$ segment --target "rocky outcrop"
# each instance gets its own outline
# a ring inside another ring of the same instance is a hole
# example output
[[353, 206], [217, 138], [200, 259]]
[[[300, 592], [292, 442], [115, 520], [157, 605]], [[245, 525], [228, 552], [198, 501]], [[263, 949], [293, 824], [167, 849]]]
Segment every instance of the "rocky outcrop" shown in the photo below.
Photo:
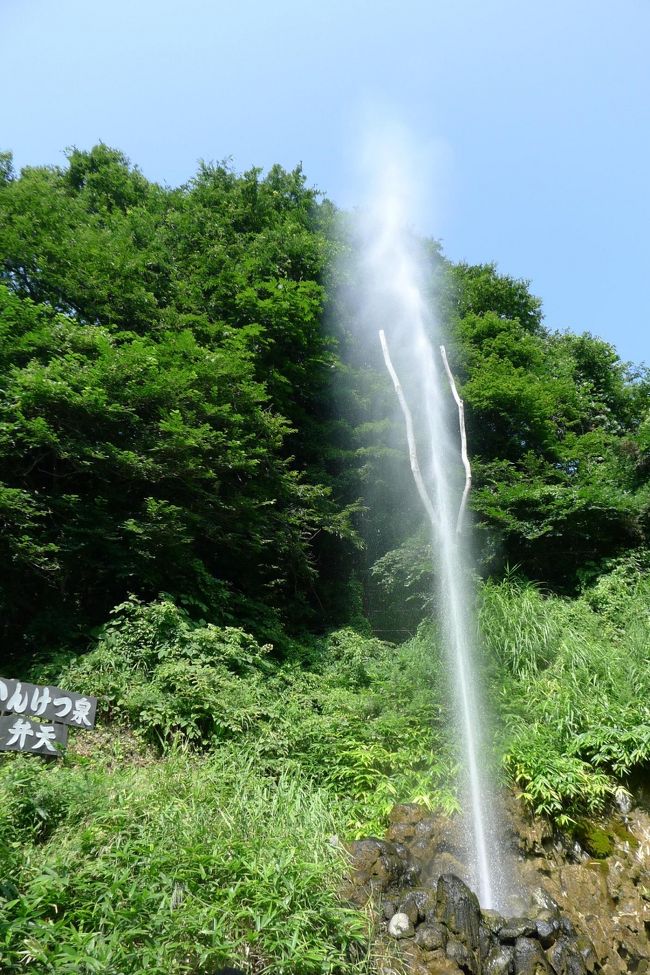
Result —
[[506, 916], [482, 908], [465, 882], [460, 824], [445, 816], [433, 816], [415, 804], [394, 807], [385, 839], [363, 840], [351, 845], [352, 866], [347, 894], [357, 905], [371, 900], [378, 910], [381, 935], [396, 945], [409, 971], [419, 975], [587, 975], [593, 973], [650, 975], [650, 817], [641, 810], [629, 810], [625, 817], [595, 826], [591, 832], [604, 850], [603, 835], [607, 835], [606, 856], [594, 857], [580, 841], [555, 833], [546, 822], [526, 818], [520, 803], [509, 801], [507, 839], [519, 876], [520, 896]]

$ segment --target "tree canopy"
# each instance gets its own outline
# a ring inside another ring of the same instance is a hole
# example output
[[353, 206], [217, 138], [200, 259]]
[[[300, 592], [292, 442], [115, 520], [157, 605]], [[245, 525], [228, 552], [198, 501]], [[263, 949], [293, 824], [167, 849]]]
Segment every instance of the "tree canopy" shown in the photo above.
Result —
[[[349, 359], [350, 332], [334, 319], [339, 255], [351, 246], [334, 207], [307, 186], [302, 170], [236, 173], [228, 164], [201, 164], [193, 180], [176, 189], [150, 182], [118, 151], [101, 144], [88, 151], [70, 150], [64, 167], [28, 167], [16, 176], [7, 153], [0, 164], [0, 487], [2, 625], [6, 644], [18, 652], [41, 645], [54, 646], [103, 622], [111, 608], [131, 593], [150, 599], [165, 592], [194, 613], [221, 624], [242, 622], [262, 637], [279, 640], [280, 627], [342, 622], [361, 607], [357, 580], [398, 579], [424, 597], [428, 570], [420, 509], [392, 475], [406, 460], [386, 439], [392, 392], [382, 371]], [[621, 362], [612, 346], [592, 336], [551, 333], [544, 327], [540, 302], [523, 282], [498, 273], [494, 265], [454, 265], [431, 243], [431, 266], [440, 283], [440, 307], [450, 334], [453, 365], [466, 406], [475, 485], [472, 501], [488, 573], [512, 562], [552, 587], [570, 589], [609, 557], [646, 543], [649, 525], [650, 407], [647, 375]]]

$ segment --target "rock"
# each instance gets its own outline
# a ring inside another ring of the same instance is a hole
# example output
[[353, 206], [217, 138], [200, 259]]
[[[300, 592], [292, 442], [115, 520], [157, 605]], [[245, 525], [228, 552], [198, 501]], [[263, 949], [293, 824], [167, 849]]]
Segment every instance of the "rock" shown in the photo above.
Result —
[[454, 874], [462, 879], [465, 872], [464, 864], [457, 858], [447, 851], [436, 855], [433, 859], [429, 859], [422, 864], [423, 874], [423, 883], [437, 886], [437, 881], [440, 876], [444, 874]]
[[420, 919], [418, 905], [416, 899], [410, 894], [400, 902], [397, 913], [406, 915], [415, 927]]
[[388, 933], [394, 938], [398, 939], [414, 937], [415, 933], [414, 927], [409, 918], [406, 914], [397, 912], [390, 920], [388, 928]]
[[532, 889], [530, 893], [531, 906], [536, 907], [542, 911], [548, 911], [557, 914], [559, 913], [559, 906], [554, 899], [543, 887], [539, 886]]
[[387, 900], [382, 903], [382, 913], [385, 920], [390, 920], [394, 915], [397, 911], [397, 906], [394, 901]]
[[561, 930], [565, 935], [569, 936], [573, 936], [575, 933], [575, 929], [573, 924], [571, 920], [565, 915], [561, 915], [559, 921], [560, 919], [560, 926]]
[[514, 975], [546, 975], [552, 971], [539, 943], [533, 939], [525, 937], [517, 938], [514, 947]]
[[438, 880], [436, 896], [436, 917], [438, 921], [444, 923], [453, 936], [472, 951], [476, 951], [479, 946], [479, 932], [480, 910], [477, 897], [458, 877], [452, 874], [442, 875]]
[[594, 947], [590, 940], [584, 936], [579, 936], [576, 940], [575, 946], [581, 957], [588, 973], [593, 973], [596, 969], [598, 961]]
[[511, 975], [514, 971], [514, 948], [505, 946], [496, 946], [491, 951], [484, 962], [482, 969], [482, 975]]
[[385, 890], [399, 879], [404, 872], [405, 865], [403, 860], [400, 856], [395, 844], [375, 838], [369, 838], [351, 843], [350, 850], [352, 855], [353, 869], [352, 878], [354, 883], [360, 886], [370, 884], [381, 890]]
[[398, 910], [407, 914], [414, 924], [426, 920], [432, 921], [435, 920], [435, 892], [430, 888], [419, 888], [410, 891], [407, 895], [400, 903]]
[[497, 934], [505, 922], [504, 917], [496, 911], [490, 909], [481, 911], [481, 917], [482, 921], [491, 933]]
[[521, 893], [517, 893], [510, 896], [508, 903], [510, 917], [518, 917], [527, 916], [528, 906], [528, 899]]
[[479, 971], [479, 965], [475, 954], [466, 945], [455, 939], [451, 939], [447, 941], [446, 952], [447, 957], [458, 965], [461, 970], [472, 975], [478, 975]]
[[432, 922], [421, 924], [417, 929], [415, 937], [415, 943], [419, 945], [424, 951], [433, 951], [439, 949], [444, 949], [447, 943], [447, 929], [441, 924], [437, 922]]
[[487, 927], [482, 917], [479, 923], [479, 958], [483, 961], [487, 958], [490, 953], [498, 944], [497, 936]]
[[398, 804], [394, 806], [389, 814], [389, 822], [391, 826], [395, 824], [405, 824], [415, 826], [416, 824], [430, 815], [424, 807], [414, 803], [406, 803], [404, 804]]
[[633, 805], [632, 795], [625, 789], [619, 787], [619, 788], [615, 790], [614, 799], [616, 805], [620, 813], [625, 817], [632, 811]]
[[566, 936], [562, 936], [552, 946], [547, 953], [548, 959], [557, 975], [586, 975], [587, 968], [581, 954], [575, 944], [570, 941]]
[[513, 944], [519, 938], [530, 937], [536, 935], [536, 922], [524, 917], [508, 918], [501, 927], [498, 934], [498, 938], [501, 943], [508, 944]]
[[554, 914], [549, 911], [541, 912], [535, 920], [536, 931], [536, 935], [543, 948], [549, 948], [557, 939], [561, 930], [561, 926], [559, 918]]
[[[482, 975], [549, 975], [553, 958], [561, 975], [605, 972], [610, 975], [650, 975], [648, 865], [650, 854], [650, 816], [641, 802], [635, 804], [624, 823], [617, 814], [598, 823], [612, 832], [614, 848], [608, 857], [576, 862], [572, 836], [552, 832], [549, 825], [528, 819], [513, 798], [510, 824], [504, 827], [507, 842], [520, 853], [516, 869], [520, 904], [514, 898], [507, 908], [508, 919], [493, 911], [478, 912], [475, 897], [466, 886], [465, 864], [461, 862], [462, 821], [442, 815], [436, 817], [416, 805], [405, 806], [393, 814], [387, 840], [374, 839], [345, 847], [360, 855], [351, 861], [352, 878], [344, 895], [363, 907], [373, 895], [386, 919], [380, 930], [391, 959], [397, 943], [386, 935], [387, 923], [397, 914], [405, 914], [413, 932], [406, 928], [397, 950], [408, 962], [409, 975], [459, 975], [459, 970]], [[508, 943], [499, 944], [499, 935], [504, 927]]]

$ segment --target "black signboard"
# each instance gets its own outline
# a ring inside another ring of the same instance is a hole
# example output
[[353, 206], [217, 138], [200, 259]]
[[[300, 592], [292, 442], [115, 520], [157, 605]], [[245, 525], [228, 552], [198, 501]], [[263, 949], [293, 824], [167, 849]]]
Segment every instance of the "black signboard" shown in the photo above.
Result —
[[18, 714], [0, 716], [0, 751], [15, 751], [28, 752], [48, 756], [57, 756], [62, 751], [66, 744], [68, 730], [66, 725], [57, 723], [40, 723]]
[[7, 712], [19, 715], [29, 715], [49, 721], [87, 729], [94, 727], [97, 702], [97, 698], [66, 691], [54, 686], [39, 686], [13, 679], [0, 678], [0, 714]]

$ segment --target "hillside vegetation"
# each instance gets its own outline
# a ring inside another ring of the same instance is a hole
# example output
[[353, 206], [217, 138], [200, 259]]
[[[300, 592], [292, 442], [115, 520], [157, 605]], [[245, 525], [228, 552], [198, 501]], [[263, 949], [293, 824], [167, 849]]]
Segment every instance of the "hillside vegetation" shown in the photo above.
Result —
[[[187, 185], [174, 189], [151, 183], [117, 151], [100, 144], [88, 152], [72, 150], [65, 167], [12, 170], [8, 155], [0, 168], [0, 621], [7, 674], [98, 696], [98, 730], [74, 735], [66, 758], [57, 765], [9, 754], [0, 758], [0, 968], [8, 973], [129, 975], [208, 972], [234, 958], [254, 972], [351, 973], [371, 970], [374, 938], [370, 917], [349, 909], [337, 894], [347, 865], [342, 841], [382, 830], [394, 802], [417, 801], [432, 808], [457, 809], [456, 765], [444, 654], [432, 620], [432, 553], [394, 412], [393, 393], [379, 361], [366, 356], [340, 295], [355, 240], [344, 216], [308, 187], [301, 170], [236, 173], [227, 165], [203, 165]], [[431, 275], [449, 334], [451, 362], [466, 404], [477, 540], [477, 645], [495, 718], [494, 773], [519, 788], [530, 808], [569, 830], [616, 799], [650, 762], [649, 572], [650, 492], [650, 382], [597, 337], [550, 333], [526, 284], [498, 273], [494, 265], [454, 265], [429, 241]]]

